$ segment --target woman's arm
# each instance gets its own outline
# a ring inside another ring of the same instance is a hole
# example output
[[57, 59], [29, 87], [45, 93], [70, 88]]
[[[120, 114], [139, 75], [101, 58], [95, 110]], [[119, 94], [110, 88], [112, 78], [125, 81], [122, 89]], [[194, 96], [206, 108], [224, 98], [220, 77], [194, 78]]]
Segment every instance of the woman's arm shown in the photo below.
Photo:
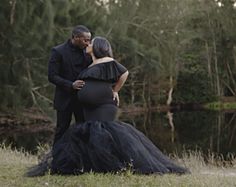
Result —
[[124, 84], [127, 79], [129, 73], [127, 70], [126, 72], [122, 74], [118, 80], [113, 88], [113, 100], [117, 99], [117, 104], [119, 107], [119, 97], [118, 93]]
[[114, 93], [115, 92], [119, 92], [122, 87], [127, 79], [129, 72], [127, 71], [121, 75], [113, 88]]

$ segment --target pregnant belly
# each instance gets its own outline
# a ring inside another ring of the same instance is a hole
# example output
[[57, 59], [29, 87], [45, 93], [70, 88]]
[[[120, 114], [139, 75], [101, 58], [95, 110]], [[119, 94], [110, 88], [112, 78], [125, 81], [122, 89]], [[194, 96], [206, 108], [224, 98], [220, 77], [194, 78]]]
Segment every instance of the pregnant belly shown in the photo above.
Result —
[[92, 105], [111, 104], [115, 104], [113, 100], [113, 95], [112, 88], [111, 84], [102, 82], [100, 81], [85, 81], [85, 84], [81, 90], [79, 90], [77, 94], [79, 102], [85, 104]]

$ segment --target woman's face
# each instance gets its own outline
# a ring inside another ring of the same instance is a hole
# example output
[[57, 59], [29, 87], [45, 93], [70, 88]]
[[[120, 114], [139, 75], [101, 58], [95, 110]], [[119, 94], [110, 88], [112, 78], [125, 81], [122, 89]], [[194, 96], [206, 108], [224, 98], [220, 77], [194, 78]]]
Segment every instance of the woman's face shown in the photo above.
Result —
[[92, 52], [93, 39], [90, 44], [86, 47], [86, 53], [91, 54]]

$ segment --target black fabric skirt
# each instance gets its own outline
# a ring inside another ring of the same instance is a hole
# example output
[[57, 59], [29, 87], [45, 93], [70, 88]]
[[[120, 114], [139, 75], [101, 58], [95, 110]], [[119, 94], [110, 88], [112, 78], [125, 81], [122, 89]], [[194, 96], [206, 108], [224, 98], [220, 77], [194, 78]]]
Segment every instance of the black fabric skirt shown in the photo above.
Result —
[[100, 121], [89, 121], [84, 123], [72, 126], [54, 146], [52, 152], [53, 159], [52, 162], [51, 169], [53, 173], [66, 174], [80, 174], [91, 171], [104, 173], [109, 172], [117, 172], [129, 169], [134, 173], [145, 174], [159, 173], [157, 174], [173, 173], [182, 174], [190, 172], [186, 168], [179, 166], [161, 152], [144, 134], [136, 129], [132, 126], [126, 123], [117, 121], [108, 121], [104, 122]]

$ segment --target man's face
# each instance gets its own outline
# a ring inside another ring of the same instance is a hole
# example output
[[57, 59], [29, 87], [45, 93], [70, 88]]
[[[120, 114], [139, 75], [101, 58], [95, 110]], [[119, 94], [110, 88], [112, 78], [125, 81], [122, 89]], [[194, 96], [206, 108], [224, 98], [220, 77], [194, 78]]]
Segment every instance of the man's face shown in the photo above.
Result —
[[84, 49], [85, 48], [90, 44], [91, 38], [91, 33], [87, 32], [83, 32], [82, 35], [79, 36], [75, 36], [74, 39], [75, 42], [73, 43], [81, 49]]

